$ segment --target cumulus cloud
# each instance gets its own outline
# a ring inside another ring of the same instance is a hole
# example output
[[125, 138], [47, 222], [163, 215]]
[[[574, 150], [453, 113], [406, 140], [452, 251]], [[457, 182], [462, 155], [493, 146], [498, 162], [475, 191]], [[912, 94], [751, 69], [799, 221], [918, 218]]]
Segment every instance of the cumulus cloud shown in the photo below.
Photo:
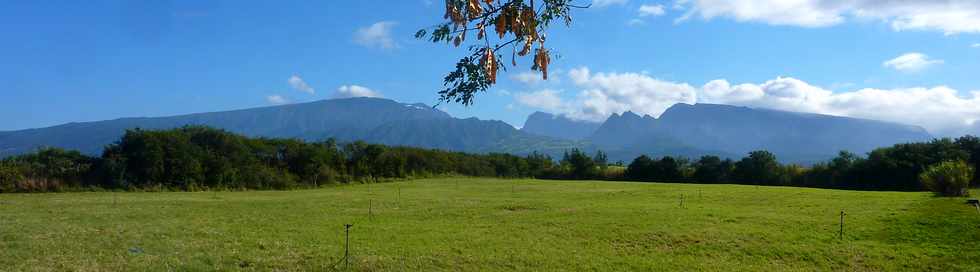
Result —
[[358, 44], [368, 47], [374, 47], [384, 49], [393, 49], [398, 47], [398, 45], [391, 36], [391, 29], [398, 23], [389, 21], [381, 21], [366, 27], [360, 28], [355, 32], [354, 41]]
[[516, 100], [520, 104], [567, 115], [572, 118], [595, 121], [602, 121], [613, 113], [621, 113], [627, 110], [658, 117], [670, 106], [677, 103], [715, 103], [801, 112], [808, 112], [880, 120], [922, 126], [935, 135], [955, 136], [980, 126], [980, 91], [962, 92], [945, 86], [890, 89], [867, 88], [845, 92], [834, 92], [792, 77], [780, 77], [760, 83], [733, 84], [723, 79], [712, 80], [699, 87], [684, 83], [666, 81], [635, 73], [592, 73], [587, 67], [570, 70], [568, 75], [581, 90], [575, 97], [563, 98], [555, 91], [528, 92], [527, 96]]
[[627, 0], [595, 0], [591, 3], [593, 7], [602, 7], [614, 5], [622, 5], [627, 3]]
[[907, 53], [890, 60], [883, 62], [882, 66], [905, 72], [915, 72], [920, 71], [935, 65], [941, 64], [945, 61], [941, 60], [930, 59], [927, 55], [913, 52], [911, 53]]
[[297, 75], [292, 75], [287, 81], [288, 83], [293, 89], [311, 94], [315, 94], [315, 89], [309, 86], [302, 78]]
[[369, 88], [361, 86], [355, 85], [345, 85], [338, 88], [336, 92], [333, 96], [335, 98], [341, 98], [364, 97], [383, 97], [380, 93]]
[[676, 21], [681, 22], [693, 17], [698, 17], [708, 20], [719, 17], [730, 18], [740, 22], [760, 22], [775, 25], [785, 25], [807, 27], [825, 27], [839, 24], [851, 19], [877, 20], [888, 23], [895, 31], [912, 30], [928, 30], [941, 31], [948, 35], [963, 33], [980, 33], [980, 1], [970, 0], [905, 0], [901, 1], [867, 0], [842, 1], [838, 0], [741, 0], [737, 1], [723, 0], [676, 0], [675, 6], [688, 11]]
[[569, 76], [576, 86], [583, 89], [577, 97], [581, 110], [570, 115], [577, 118], [595, 121], [601, 121], [610, 114], [630, 110], [656, 116], [675, 103], [696, 103], [696, 89], [685, 83], [677, 83], [659, 80], [640, 73], [593, 73], [587, 68], [583, 67], [570, 70]]
[[653, 16], [660, 16], [665, 14], [665, 10], [663, 5], [658, 4], [654, 5], [644, 4], [639, 7], [639, 13], [640, 17]]
[[278, 105], [286, 104], [290, 102], [285, 98], [279, 95], [272, 95], [266, 97], [266, 101], [271, 104]]
[[526, 84], [531, 85], [539, 83], [543, 80], [542, 76], [540, 72], [528, 71], [521, 72], [511, 75], [510, 79]]
[[563, 101], [563, 100], [559, 95], [559, 91], [547, 89], [531, 92], [519, 92], [514, 95], [514, 99], [519, 103], [526, 106], [536, 108], [547, 110], [553, 112], [566, 112], [571, 110], [570, 105]]

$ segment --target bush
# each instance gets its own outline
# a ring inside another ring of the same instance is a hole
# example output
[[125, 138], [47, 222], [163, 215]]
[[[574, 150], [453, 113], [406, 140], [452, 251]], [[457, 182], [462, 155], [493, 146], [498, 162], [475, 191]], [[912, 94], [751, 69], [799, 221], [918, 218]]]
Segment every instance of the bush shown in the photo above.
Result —
[[7, 193], [16, 191], [16, 183], [24, 178], [22, 174], [18, 168], [12, 163], [7, 163], [0, 160], [0, 193]]
[[919, 176], [920, 180], [925, 188], [941, 196], [967, 196], [969, 184], [973, 178], [974, 169], [966, 163], [962, 161], [950, 161], [937, 164], [930, 167]]

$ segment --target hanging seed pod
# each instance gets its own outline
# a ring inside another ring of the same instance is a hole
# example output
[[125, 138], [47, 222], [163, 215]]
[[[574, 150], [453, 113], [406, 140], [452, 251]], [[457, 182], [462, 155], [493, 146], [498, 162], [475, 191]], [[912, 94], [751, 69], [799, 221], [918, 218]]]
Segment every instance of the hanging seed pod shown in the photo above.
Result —
[[517, 54], [520, 56], [526, 56], [531, 50], [534, 42], [531, 37], [525, 37], [524, 44], [522, 50]]
[[484, 39], [486, 33], [485, 32], [486, 28], [484, 24], [482, 22], [477, 25], [478, 30], [477, 39], [480, 40]]
[[550, 56], [548, 50], [542, 46], [537, 49], [534, 58], [534, 66], [532, 66], [532, 70], [539, 70], [542, 72], [542, 76], [545, 81], [548, 77], [548, 67], [550, 63]]
[[494, 54], [493, 50], [487, 47], [486, 51], [485, 56], [481, 59], [480, 64], [483, 68], [487, 76], [488, 81], [492, 84], [496, 84], [496, 78], [498, 66]]
[[469, 16], [469, 19], [472, 20], [478, 18], [482, 16], [483, 10], [482, 5], [481, 5], [479, 0], [469, 0], [467, 6], [467, 12]]

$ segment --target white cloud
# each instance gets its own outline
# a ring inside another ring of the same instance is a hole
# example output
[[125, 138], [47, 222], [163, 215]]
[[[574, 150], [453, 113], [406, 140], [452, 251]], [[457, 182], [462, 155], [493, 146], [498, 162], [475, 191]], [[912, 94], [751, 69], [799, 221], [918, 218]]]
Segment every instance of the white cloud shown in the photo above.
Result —
[[338, 88], [337, 92], [332, 96], [335, 98], [341, 98], [364, 97], [383, 97], [380, 93], [369, 88], [361, 86], [355, 85], [345, 85]]
[[564, 112], [569, 110], [569, 105], [562, 100], [559, 95], [559, 91], [548, 89], [544, 89], [533, 92], [519, 92], [514, 94], [514, 99], [520, 104], [531, 107], [548, 110], [554, 112]]
[[665, 14], [665, 10], [663, 5], [658, 4], [654, 5], [653, 5], [644, 4], [639, 7], [639, 11], [640, 17], [652, 16], [657, 17], [655, 16], [660, 16]]
[[567, 115], [573, 118], [596, 121], [602, 121], [613, 113], [621, 113], [628, 110], [638, 113], [658, 117], [670, 106], [677, 103], [711, 103], [735, 105], [801, 112], [807, 112], [888, 121], [922, 126], [935, 135], [956, 136], [968, 130], [973, 126], [980, 127], [980, 91], [962, 92], [945, 86], [886, 89], [867, 88], [846, 92], [834, 92], [792, 77], [780, 77], [757, 84], [749, 83], [734, 85], [723, 79], [713, 80], [700, 87], [695, 87], [688, 84], [660, 80], [642, 74], [632, 73], [592, 73], [587, 67], [570, 70], [568, 75], [576, 85], [582, 89], [575, 98], [564, 100], [555, 92], [546, 90], [529, 93], [524, 97], [517, 100], [521, 104]]
[[367, 27], [360, 28], [355, 32], [354, 41], [359, 44], [368, 47], [375, 47], [383, 49], [393, 49], [398, 47], [398, 44], [391, 38], [391, 29], [398, 23], [389, 21], [382, 21], [373, 24]]
[[278, 105], [286, 104], [290, 102], [285, 98], [279, 95], [272, 95], [266, 97], [266, 101], [271, 104]]
[[592, 3], [592, 7], [602, 7], [614, 5], [621, 5], [625, 4], [629, 1], [627, 0], [594, 0]]
[[587, 68], [583, 67], [570, 70], [568, 74], [575, 86], [583, 89], [572, 102], [564, 102], [557, 96], [547, 99], [548, 103], [527, 103], [527, 101], [517, 100], [522, 104], [529, 106], [566, 114], [571, 118], [594, 121], [601, 121], [613, 113], [619, 113], [629, 110], [640, 113], [657, 116], [667, 108], [677, 103], [696, 103], [696, 89], [688, 84], [682, 84], [658, 80], [639, 73], [598, 73], [594, 74]]
[[941, 31], [948, 35], [963, 33], [980, 33], [980, 1], [970, 0], [856, 0], [849, 1], [833, 0], [732, 0], [677, 0], [674, 5], [687, 10], [685, 15], [676, 20], [680, 22], [696, 16], [708, 20], [718, 17], [730, 18], [740, 22], [760, 22], [775, 25], [786, 25], [808, 27], [825, 27], [839, 24], [851, 19], [870, 19], [888, 23], [895, 31], [912, 30], [932, 30]]
[[980, 43], [975, 43], [971, 45], [971, 47], [976, 48], [980, 48]]
[[288, 84], [294, 89], [297, 90], [311, 94], [315, 94], [315, 89], [309, 86], [302, 78], [297, 75], [293, 75], [287, 80]]
[[634, 18], [627, 21], [627, 25], [630, 26], [636, 26], [645, 24], [645, 21], [641, 19], [637, 18]]
[[907, 53], [890, 60], [883, 62], [882, 66], [905, 72], [915, 72], [920, 71], [935, 65], [941, 64], [945, 61], [941, 60], [930, 59], [927, 55], [919, 53], [913, 52], [911, 53]]
[[529, 71], [526, 71], [511, 75], [510, 79], [529, 85], [533, 85], [542, 82], [543, 80], [542, 76], [540, 72]]
[[[798, 79], [781, 77], [761, 84], [744, 84], [731, 87], [723, 80], [717, 80], [704, 85], [704, 96], [698, 100], [702, 102], [741, 105], [792, 111], [809, 112], [881, 120], [922, 126], [931, 132], [940, 135], [947, 135], [957, 133], [980, 118], [980, 90], [961, 95], [958, 91], [945, 86], [926, 88], [877, 89], [867, 88], [849, 92], [836, 93], [809, 84]], [[753, 94], [745, 97], [745, 90], [752, 90]], [[714, 82], [714, 90], [708, 92]]]

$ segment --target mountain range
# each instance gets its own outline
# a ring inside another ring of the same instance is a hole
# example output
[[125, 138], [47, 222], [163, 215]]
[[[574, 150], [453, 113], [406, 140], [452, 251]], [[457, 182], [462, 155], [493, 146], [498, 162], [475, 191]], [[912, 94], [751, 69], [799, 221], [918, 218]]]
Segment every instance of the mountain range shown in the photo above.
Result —
[[89, 155], [98, 155], [106, 145], [113, 143], [128, 129], [167, 129], [190, 125], [205, 125], [253, 137], [297, 138], [312, 141], [334, 138], [343, 141], [361, 140], [376, 143], [471, 152], [501, 152], [525, 154], [535, 151], [556, 156], [571, 148], [580, 148], [589, 152], [599, 149], [608, 153], [610, 159], [628, 161], [641, 154], [656, 156], [669, 155], [695, 158], [702, 155], [715, 155], [737, 158], [753, 150], [765, 149], [775, 153], [782, 161], [804, 163], [814, 162], [831, 158], [841, 149], [863, 154], [875, 148], [905, 142], [928, 140], [933, 137], [919, 127], [862, 119], [711, 104], [678, 104], [669, 108], [658, 118], [630, 113], [614, 114], [602, 123], [576, 120], [568, 117], [539, 112], [530, 115], [520, 131], [502, 121], [455, 118], [444, 112], [423, 104], [408, 104], [380, 98], [346, 98], [240, 110], [161, 117], [124, 118], [104, 121], [73, 123], [44, 128], [0, 132], [0, 157], [26, 153], [41, 147], [56, 147], [78, 150]]
[[[647, 115], [641, 116], [629, 111], [611, 116], [587, 137], [581, 138], [597, 148], [607, 150], [617, 157], [633, 157], [643, 154], [651, 154], [693, 157], [709, 154], [725, 157], [740, 157], [754, 150], [768, 150], [784, 161], [805, 164], [826, 160], [843, 150], [861, 154], [869, 152], [876, 148], [901, 143], [931, 140], [932, 136], [921, 127], [871, 120], [817, 114], [803, 113], [714, 104], [677, 104], [667, 109], [658, 119]], [[597, 124], [584, 121], [576, 121], [560, 116], [551, 118], [566, 120], [555, 124], [566, 123], [575, 124], [566, 128], [547, 127], [551, 131], [572, 130], [584, 126], [580, 123]], [[527, 127], [530, 123], [521, 130], [528, 131], [541, 131], [541, 128]]]

